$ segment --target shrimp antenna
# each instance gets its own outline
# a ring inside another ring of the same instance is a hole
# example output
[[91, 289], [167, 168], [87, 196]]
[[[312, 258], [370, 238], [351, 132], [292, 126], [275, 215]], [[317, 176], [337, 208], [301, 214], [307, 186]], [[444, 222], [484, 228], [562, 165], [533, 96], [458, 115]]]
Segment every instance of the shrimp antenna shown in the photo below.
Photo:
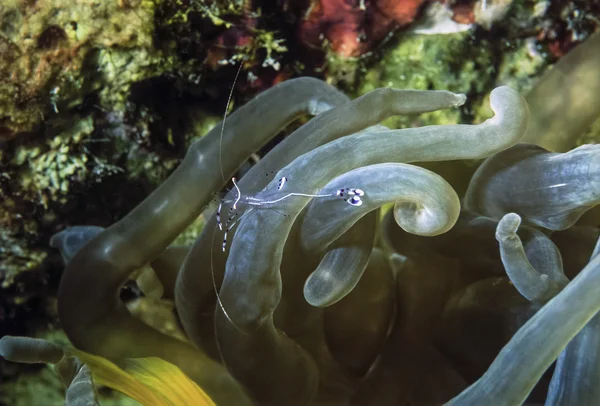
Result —
[[[243, 335], [247, 336], [247, 333], [237, 326], [229, 315], [224, 306], [222, 302], [219, 294], [219, 290], [217, 286], [215, 277], [213, 261], [213, 250], [211, 249], [210, 257], [211, 273], [213, 288], [216, 295], [218, 305], [221, 310], [227, 319], [234, 327], [237, 330]], [[217, 324], [216, 315], [213, 319], [213, 328], [215, 336], [215, 341], [217, 349], [223, 365], [227, 367], [222, 351], [217, 334], [217, 329], [216, 322]], [[211, 247], [214, 245], [214, 241], [216, 232], [216, 229], [214, 229], [212, 234], [212, 238]]]
[[243, 65], [249, 54], [250, 50], [248, 49], [241, 61], [235, 76], [228, 98], [225, 111], [223, 117], [219, 141], [219, 163], [222, 180], [225, 183], [225, 178], [223, 170], [222, 161], [222, 141], [224, 133], [225, 123], [228, 113], [229, 108], [233, 95], [235, 87], [242, 69]]
[[[222, 181], [225, 182], [225, 179], [222, 162], [222, 144], [226, 120], [233, 95], [234, 90], [245, 61], [249, 55], [250, 49], [245, 53], [236, 73], [228, 98], [226, 108], [223, 117], [219, 140], [219, 164]], [[219, 307], [229, 322], [242, 334], [247, 335], [244, 331], [237, 326], [227, 312], [221, 300], [215, 277], [214, 267], [213, 252], [212, 248], [211, 249], [210, 257], [211, 275], [213, 288], [216, 295], [217, 303]], [[226, 366], [226, 365], [217, 335], [216, 320], [216, 316], [214, 319], [214, 328], [215, 340], [222, 363]], [[222, 223], [220, 218], [220, 214], [222, 206], [222, 201], [217, 208], [217, 222], [218, 226], [222, 231]], [[238, 193], [236, 203], [241, 197], [241, 192], [235, 181], [235, 178], [232, 179]], [[214, 246], [214, 241], [216, 232], [216, 228], [214, 228], [212, 236], [211, 247]], [[225, 230], [225, 234], [237, 223], [235, 222]]]

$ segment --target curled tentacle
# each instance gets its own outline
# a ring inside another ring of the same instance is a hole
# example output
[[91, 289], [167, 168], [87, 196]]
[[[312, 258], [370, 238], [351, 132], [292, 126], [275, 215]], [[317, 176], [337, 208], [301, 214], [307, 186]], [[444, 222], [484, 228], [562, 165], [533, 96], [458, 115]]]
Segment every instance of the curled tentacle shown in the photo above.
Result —
[[[359, 219], [367, 213], [387, 203], [396, 203], [394, 213], [396, 220], [406, 231], [422, 235], [434, 235], [444, 233], [454, 225], [460, 212], [460, 203], [457, 195], [447, 182], [434, 173], [415, 166], [403, 164], [386, 163], [359, 168], [338, 177], [327, 184], [320, 192], [336, 190], [340, 191], [340, 200], [350, 201], [355, 198], [352, 186], [358, 186], [365, 196], [360, 197], [361, 205], [357, 207], [352, 204], [342, 204], [334, 199], [315, 199], [309, 206], [301, 227], [301, 240], [306, 251], [319, 251], [344, 234]], [[321, 265], [307, 280], [304, 289], [306, 301], [316, 306], [327, 306], [339, 300], [352, 290], [362, 275], [362, 268], [355, 274], [349, 273], [348, 267], [337, 267], [325, 266], [324, 262], [331, 259], [332, 251], [328, 251]], [[338, 269], [333, 275], [330, 269]]]
[[501, 257], [507, 273], [511, 281], [519, 292], [529, 301], [543, 303], [555, 296], [568, 282], [562, 270], [562, 260], [558, 251], [549, 238], [538, 234], [538, 240], [546, 240], [545, 248], [538, 244], [530, 250], [531, 255], [539, 256], [539, 260], [544, 262], [545, 266], [539, 267], [540, 272], [530, 263], [517, 232], [522, 219], [515, 213], [509, 213], [502, 218], [498, 224], [496, 232], [496, 237], [500, 244]]
[[[407, 233], [398, 226], [391, 210], [384, 217], [382, 224], [382, 232], [383, 240], [389, 248], [398, 253], [412, 258], [419, 257], [431, 257], [444, 258], [454, 261], [459, 261], [463, 270], [472, 269], [474, 280], [493, 276], [505, 276], [505, 271], [501, 262], [496, 240], [494, 236], [497, 224], [496, 220], [462, 211], [455, 226], [446, 233], [433, 237], [424, 237]], [[476, 245], [478, 249], [472, 249]]]
[[[236, 236], [232, 243], [227, 268], [220, 293], [222, 308], [217, 308], [217, 333], [225, 361], [234, 375], [246, 382], [252, 382], [258, 394], [263, 396], [274, 387], [287, 387], [287, 393], [277, 392], [279, 397], [310, 399], [316, 383], [315, 368], [306, 354], [276, 330], [272, 323], [272, 316], [281, 298], [281, 276], [279, 271], [286, 239], [298, 214], [310, 202], [310, 198], [297, 196], [278, 203], [277, 208], [281, 215], [275, 215], [266, 210], [257, 210], [240, 222]], [[362, 166], [386, 162], [423, 161], [454, 159], [481, 158], [510, 146], [521, 138], [527, 126], [528, 115], [526, 103], [517, 93], [505, 86], [492, 91], [491, 103], [496, 115], [480, 125], [433, 126], [413, 129], [383, 131], [375, 129], [333, 141], [297, 158], [278, 173], [275, 179], [292, 178], [308, 192], [318, 190], [334, 177]], [[268, 379], [259, 379], [255, 371], [251, 372], [248, 361], [258, 350], [267, 357], [265, 362], [272, 366]], [[267, 196], [273, 196], [278, 191], [278, 181], [272, 181], [263, 192]], [[348, 157], [333, 162], [331, 156]], [[465, 149], [464, 144], [471, 144], [472, 148]], [[223, 307], [228, 312], [229, 318], [224, 314]]]
[[[134, 319], [118, 298], [118, 291], [130, 274], [156, 258], [199, 214], [225, 182], [244, 161], [293, 119], [304, 113], [345, 102], [346, 97], [329, 85], [314, 79], [304, 78], [285, 82], [268, 90], [239, 109], [228, 118], [229, 126], [225, 129], [218, 127], [191, 145], [180, 165], [167, 180], [129, 214], [96, 237], [72, 258], [63, 275], [59, 289], [58, 310], [64, 329], [72, 343], [79, 348], [117, 361], [126, 357], [141, 357], [158, 356], [178, 366], [208, 392], [212, 398], [221, 403], [248, 404], [249, 400], [243, 389], [224, 368], [190, 345], [168, 337]], [[221, 150], [229, 151], [222, 155]]]
[[[425, 169], [410, 165], [398, 163], [384, 163], [359, 168], [346, 173], [329, 182], [320, 192], [347, 189], [351, 186], [359, 188], [365, 192], [365, 196], [361, 197], [362, 205], [357, 207], [350, 204], [344, 205], [333, 199], [316, 199], [310, 204], [302, 226], [302, 242], [305, 250], [316, 250], [327, 245], [341, 235], [364, 214], [388, 203], [396, 203], [394, 214], [397, 222], [405, 231], [419, 235], [430, 236], [441, 234], [449, 230], [455, 223], [459, 215], [460, 205], [458, 197], [450, 185], [439, 176]], [[346, 190], [346, 199], [352, 198]]]
[[[324, 112], [311, 120], [293, 133], [269, 152], [267, 156], [256, 164], [239, 182], [239, 189], [246, 194], [254, 194], [261, 190], [267, 181], [272, 180], [271, 170], [287, 165], [299, 156], [338, 138], [357, 132], [367, 127], [375, 125], [389, 116], [403, 114], [415, 114], [462, 105], [466, 99], [464, 95], [443, 91], [419, 91], [387, 89], [378, 89], [347, 103], [339, 103], [338, 107]], [[199, 344], [203, 341], [202, 334], [194, 325], [194, 321], [203, 311], [203, 298], [207, 296], [198, 292], [207, 292], [206, 288], [213, 284], [206, 284], [198, 272], [196, 264], [212, 264], [216, 279], [220, 282], [225, 269], [225, 264], [228, 254], [221, 254], [221, 238], [215, 238], [216, 219], [214, 215], [207, 223], [203, 232], [190, 251], [190, 260], [185, 263], [179, 276], [177, 300], [182, 321], [188, 334], [195, 343]], [[299, 190], [301, 183], [290, 177], [288, 185], [296, 185]], [[229, 237], [231, 241], [238, 230], [234, 229]]]

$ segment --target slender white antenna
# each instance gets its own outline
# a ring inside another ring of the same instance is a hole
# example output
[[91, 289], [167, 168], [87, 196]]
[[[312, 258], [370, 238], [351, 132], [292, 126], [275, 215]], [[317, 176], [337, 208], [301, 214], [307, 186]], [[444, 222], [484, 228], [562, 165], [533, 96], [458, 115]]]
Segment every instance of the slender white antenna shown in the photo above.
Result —
[[[365, 192], [361, 189], [355, 188], [344, 188], [338, 190], [334, 193], [324, 194], [312, 194], [291, 192], [279, 198], [272, 200], [265, 200], [249, 196], [246, 197], [244, 203], [245, 203], [251, 206], [259, 206], [274, 204], [294, 196], [318, 198], [325, 197], [344, 197], [344, 192], [349, 198], [344, 200], [350, 204], [356, 206], [362, 205], [362, 201], [360, 197], [364, 196]], [[279, 182], [278, 190], [282, 189], [284, 184], [289, 180], [284, 176]], [[235, 208], [239, 199], [237, 199], [233, 207]]]
[[[214, 272], [213, 259], [213, 251], [211, 248], [210, 259], [211, 269], [211, 273], [213, 288], [215, 292], [218, 304], [223, 313], [227, 319], [234, 327], [237, 331], [246, 336], [248, 334], [238, 327], [233, 321], [226, 310], [221, 300], [217, 286]], [[225, 367], [227, 367], [224, 359], [217, 335], [216, 322], [217, 324], [216, 317], [214, 319], [214, 328], [215, 340], [220, 357], [222, 362]], [[214, 228], [212, 236], [211, 247], [214, 245], [214, 240], [216, 232]]]
[[[270, 201], [248, 196], [244, 196], [244, 203], [250, 206], [258, 207], [275, 204], [291, 197], [295, 196], [319, 198], [320, 197], [344, 197], [345, 192], [349, 198], [344, 198], [345, 201], [354, 206], [358, 206], [362, 205], [362, 201], [360, 197], [366, 194], [360, 189], [349, 189], [340, 189], [334, 193], [324, 194], [312, 194], [291, 192], [279, 198]], [[254, 209], [250, 208], [234, 221], [237, 213], [231, 215], [232, 209], [237, 211], [237, 205], [242, 199], [242, 193], [236, 181], [235, 176], [231, 179], [236, 191], [237, 195], [233, 204], [229, 210], [230, 214], [223, 228], [221, 213], [224, 201], [221, 201], [217, 209], [216, 215], [217, 225], [222, 232], [224, 228], [224, 237], [222, 243], [222, 250], [225, 251], [227, 242], [227, 235], [241, 220]], [[234, 90], [245, 61], [250, 53], [249, 49], [244, 56], [237, 71], [229, 94], [227, 103], [222, 122], [219, 140], [219, 164], [222, 181], [225, 182], [225, 179], [222, 162], [222, 145], [227, 114], [233, 95]], [[219, 307], [227, 319], [235, 329], [246, 337], [248, 334], [235, 324], [223, 305], [217, 285], [215, 277], [213, 255], [213, 248], [215, 240], [216, 228], [215, 226], [212, 236], [210, 257], [211, 275], [213, 287]], [[215, 316], [214, 321], [214, 330], [216, 345], [222, 362], [227, 368], [217, 335], [216, 325], [217, 321]], [[277, 191], [282, 190], [288, 180], [285, 176], [279, 180]]]
[[[234, 90], [245, 61], [250, 51], [249, 49], [244, 56], [237, 71], [229, 94], [225, 111], [223, 117], [219, 140], [219, 164], [222, 181], [225, 182], [225, 178], [223, 170], [222, 159], [222, 144], [226, 119], [229, 108], [233, 95]], [[214, 228], [212, 236], [210, 257], [211, 275], [213, 287], [216, 296], [218, 305], [229, 322], [242, 334], [247, 335], [244, 331], [237, 326], [227, 312], [221, 300], [215, 277], [214, 269], [213, 250], [216, 228]], [[217, 324], [216, 317], [214, 319], [214, 328], [215, 340], [219, 354], [219, 355], [224, 366], [227, 367], [226, 363], [224, 359], [217, 335], [216, 322]], [[223, 201], [218, 205], [217, 214], [217, 223], [220, 230], [222, 230], [222, 223], [220, 217]], [[241, 197], [241, 193], [235, 181], [235, 177], [232, 180], [236, 188], [238, 193], [236, 202], [233, 207], [235, 208], [237, 203]], [[231, 226], [227, 227], [226, 224], [225, 238], [227, 233], [238, 222], [234, 222]], [[238, 221], [244, 216], [242, 215]]]
[[272, 204], [277, 203], [286, 199], [293, 196], [310, 197], [331, 197], [337, 195], [331, 194], [310, 194], [291, 192], [283, 196], [274, 200], [269, 201], [256, 198], [252, 197], [247, 197], [247, 204], [252, 205], [259, 206]]
[[233, 84], [230, 90], [226, 107], [223, 117], [219, 141], [219, 165], [222, 179], [223, 183], [225, 180], [222, 163], [222, 141], [224, 133], [225, 123], [230, 104], [232, 99], [235, 87], [243, 66], [243, 64], [247, 58], [250, 51], [249, 49], [245, 54], [236, 73]]

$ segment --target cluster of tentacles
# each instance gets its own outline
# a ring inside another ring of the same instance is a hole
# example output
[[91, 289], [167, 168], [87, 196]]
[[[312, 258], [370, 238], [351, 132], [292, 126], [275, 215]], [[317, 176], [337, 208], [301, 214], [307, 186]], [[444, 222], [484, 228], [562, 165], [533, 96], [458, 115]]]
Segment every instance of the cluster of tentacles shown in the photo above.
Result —
[[[238, 109], [226, 122], [191, 145], [182, 164], [161, 186], [129, 214], [84, 245], [98, 231], [84, 227], [67, 230], [53, 239], [68, 263], [61, 282], [58, 304], [61, 323], [75, 347], [119, 362], [125, 358], [159, 357], [180, 367], [219, 404], [400, 404], [513, 405], [525, 402], [588, 405], [600, 403], [599, 322], [600, 261], [593, 252], [599, 229], [583, 225], [581, 215], [599, 202], [600, 146], [586, 145], [563, 154], [520, 141], [542, 139], [548, 133], [528, 134], [529, 112], [526, 101], [513, 90], [500, 86], [490, 94], [493, 117], [479, 125], [451, 125], [392, 130], [377, 124], [390, 115], [414, 114], [462, 105], [466, 97], [448, 92], [378, 89], [352, 101], [332, 87], [316, 79], [300, 78], [279, 84]], [[132, 316], [117, 293], [134, 272], [150, 263], [164, 288], [163, 297], [172, 298], [187, 341], [167, 336]], [[229, 221], [212, 216], [192, 248], [168, 246], [205, 208], [248, 158], [300, 114], [316, 115], [280, 143], [246, 173], [222, 201], [221, 213], [229, 213]], [[394, 204], [380, 222], [380, 207]], [[553, 375], [543, 375], [558, 357]], [[223, 232], [228, 228], [229, 236], [223, 253]], [[462, 161], [485, 160], [479, 167]], [[464, 197], [454, 190], [467, 189]]]

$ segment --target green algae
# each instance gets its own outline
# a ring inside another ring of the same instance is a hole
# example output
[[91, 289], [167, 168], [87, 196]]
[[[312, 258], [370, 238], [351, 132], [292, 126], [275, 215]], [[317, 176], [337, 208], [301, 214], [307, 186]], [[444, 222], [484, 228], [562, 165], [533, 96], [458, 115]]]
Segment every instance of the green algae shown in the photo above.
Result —
[[30, 368], [34, 371], [19, 376], [15, 381], [3, 382], [0, 392], [0, 401], [7, 405], [20, 406], [27, 406], [41, 404], [52, 406], [64, 405], [64, 390], [59, 379], [53, 372], [51, 367], [44, 366], [37, 370]]
[[204, 228], [206, 224], [206, 219], [204, 214], [202, 214], [188, 226], [174, 241], [172, 245], [176, 246], [181, 245], [189, 246], [193, 244], [201, 233]]
[[[404, 35], [398, 44], [387, 52], [379, 62], [365, 72], [357, 89], [357, 93], [362, 94], [379, 87], [388, 87], [425, 90], [430, 89], [446, 89], [457, 93], [480, 94], [490, 87], [495, 73], [492, 62], [494, 57], [489, 47], [472, 45], [472, 37], [469, 32], [445, 35]], [[449, 110], [423, 115], [416, 119], [412, 117], [395, 117], [387, 120], [383, 123], [394, 128], [403, 128], [415, 125], [445, 124], [460, 122], [460, 110]]]
[[[105, 88], [107, 95], [122, 95], [131, 82], [131, 77], [139, 78], [153, 74], [155, 70], [148, 68], [163, 63], [160, 52], [155, 51], [152, 44], [153, 24], [155, 1], [142, 1], [131, 7], [116, 1], [105, 2], [95, 1], [90, 3], [82, 1], [66, 3], [59, 0], [42, 0], [30, 5], [14, 0], [10, 0], [0, 5], [0, 20], [7, 22], [0, 26], [1, 49], [6, 50], [6, 57], [0, 61], [0, 94], [4, 95], [0, 100], [0, 138], [9, 139], [21, 133], [36, 131], [45, 119], [52, 116], [62, 109], [79, 104], [91, 89]], [[91, 69], [98, 49], [128, 50], [128, 74], [120, 80], [112, 80], [107, 65], [100, 64]], [[109, 97], [106, 101], [108, 107], [113, 100]]]
[[[31, 147], [27, 145], [23, 145], [17, 148], [12, 159], [8, 164], [15, 167], [18, 174], [18, 182], [22, 188], [28, 191], [29, 198], [38, 202], [42, 207], [47, 208], [50, 201], [65, 203], [66, 196], [70, 188], [71, 180], [76, 178], [79, 183], [85, 183], [94, 172], [100, 175], [105, 167], [108, 173], [120, 170], [95, 158], [82, 146], [82, 142], [92, 134], [94, 127], [90, 116], [75, 122], [73, 126], [47, 140], [44, 144]], [[90, 171], [90, 166], [88, 162], [100, 165], [94, 171]]]
[[[13, 234], [7, 230], [0, 228], [0, 245], [2, 248], [0, 251], [0, 263], [2, 263], [2, 270], [0, 270], [0, 277], [1, 287], [4, 289], [12, 286], [16, 278], [20, 273], [40, 268], [47, 257], [47, 251], [28, 246], [25, 240], [20, 237]], [[26, 301], [30, 293], [23, 293], [23, 295], [14, 299], [13, 304], [18, 305]]]
[[467, 105], [461, 110], [448, 110], [425, 114], [417, 118], [411, 117], [395, 117], [387, 120], [383, 123], [394, 128], [402, 128], [418, 125], [446, 124], [466, 121], [481, 122], [491, 115], [485, 96], [498, 83], [509, 86], [524, 93], [533, 86], [534, 80], [543, 70], [547, 64], [543, 57], [533, 52], [531, 43], [524, 40], [516, 40], [501, 42], [475, 36], [472, 31], [442, 35], [418, 35], [408, 34], [401, 37], [396, 45], [390, 47], [381, 60], [365, 69], [356, 87], [356, 94], [360, 95], [379, 87], [389, 87], [425, 90], [430, 89], [444, 89], [468, 95]]
[[599, 143], [600, 139], [600, 117], [591, 125], [590, 129], [577, 140], [577, 146], [587, 144], [595, 144]]

